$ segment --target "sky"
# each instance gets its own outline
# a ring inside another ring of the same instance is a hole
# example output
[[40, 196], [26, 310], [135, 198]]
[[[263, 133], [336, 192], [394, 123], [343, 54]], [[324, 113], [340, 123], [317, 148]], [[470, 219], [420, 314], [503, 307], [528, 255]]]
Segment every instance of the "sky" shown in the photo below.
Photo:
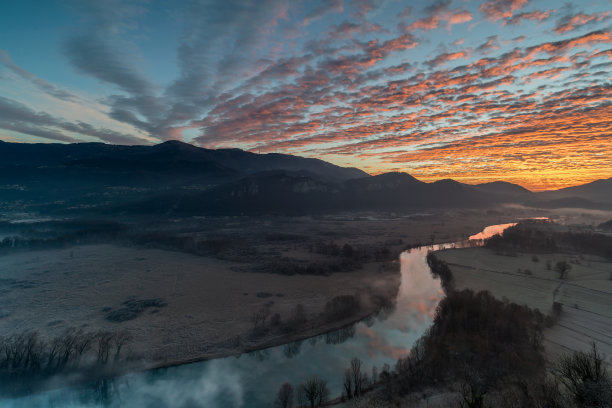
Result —
[[239, 148], [259, 153], [277, 152], [319, 158], [339, 165], [358, 167], [372, 174], [403, 170], [424, 181], [451, 178], [468, 184], [500, 180], [517, 183], [535, 191], [576, 185], [612, 176], [612, 0], [549, 1], [545, 0], [442, 0], [429, 1], [371, 0], [188, 0], [184, 1], [142, 0], [24, 0], [4, 3], [0, 15], [0, 141], [33, 143], [100, 142], [118, 144], [154, 144], [173, 139], [208, 148]]

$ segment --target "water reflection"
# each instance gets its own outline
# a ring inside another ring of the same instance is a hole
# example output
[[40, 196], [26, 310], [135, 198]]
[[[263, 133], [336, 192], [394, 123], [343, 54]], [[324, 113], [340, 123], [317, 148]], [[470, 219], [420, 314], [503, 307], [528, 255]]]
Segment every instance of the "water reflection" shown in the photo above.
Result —
[[[133, 373], [114, 380], [104, 380], [86, 387], [61, 389], [25, 398], [2, 401], [2, 406], [17, 407], [97, 407], [118, 406], [141, 407], [269, 407], [280, 385], [286, 381], [296, 385], [315, 373], [327, 381], [332, 397], [340, 395], [342, 388], [342, 376], [351, 359], [357, 355], [362, 361], [364, 369], [369, 372], [375, 366], [381, 371], [385, 365], [393, 366], [398, 358], [408, 353], [411, 347], [431, 324], [437, 305], [444, 295], [439, 280], [432, 278], [426, 259], [427, 251], [469, 245], [469, 241], [411, 249], [401, 254], [401, 281], [396, 301], [385, 308], [376, 317], [372, 316], [357, 324], [302, 341], [248, 353], [249, 358], [230, 357], [142, 373]], [[495, 234], [514, 224], [489, 227], [472, 238], [479, 239]]]
[[325, 334], [325, 340], [326, 344], [330, 344], [335, 345], [343, 343], [354, 336], [356, 331], [355, 325], [351, 325]]
[[513, 226], [517, 225], [517, 223], [506, 223], [508, 224], [503, 224], [488, 226], [482, 231], [477, 234], [470, 236], [468, 240], [483, 240], [492, 236], [500, 234], [506, 229]]
[[283, 346], [283, 352], [284, 356], [288, 358], [292, 358], [298, 355], [299, 355], [303, 341], [294, 341], [296, 342], [289, 343]]

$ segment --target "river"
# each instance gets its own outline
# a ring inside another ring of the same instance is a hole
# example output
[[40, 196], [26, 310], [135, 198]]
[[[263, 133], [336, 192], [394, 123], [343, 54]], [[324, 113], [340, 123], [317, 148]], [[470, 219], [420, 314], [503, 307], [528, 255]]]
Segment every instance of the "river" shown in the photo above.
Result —
[[[353, 357], [359, 357], [369, 375], [375, 365], [380, 373], [384, 364], [388, 364], [392, 370], [398, 358], [407, 354], [412, 346], [431, 324], [437, 305], [444, 295], [439, 280], [433, 278], [426, 262], [427, 251], [478, 244], [482, 241], [441, 244], [412, 249], [401, 253], [401, 282], [394, 309], [346, 328], [301, 341], [246, 354], [127, 375], [111, 380], [100, 381], [90, 386], [62, 388], [22, 398], [0, 401], [0, 406], [15, 407], [174, 407], [185, 408], [208, 407], [270, 407], [281, 384], [288, 382], [296, 386], [314, 374], [326, 380], [332, 398], [341, 395], [343, 374]], [[469, 238], [479, 240], [500, 233], [515, 223], [490, 226]]]

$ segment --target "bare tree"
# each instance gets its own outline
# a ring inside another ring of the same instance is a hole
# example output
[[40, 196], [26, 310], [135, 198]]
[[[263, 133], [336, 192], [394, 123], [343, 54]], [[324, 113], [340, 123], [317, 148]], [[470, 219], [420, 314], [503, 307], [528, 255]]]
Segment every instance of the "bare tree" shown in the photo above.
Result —
[[318, 407], [328, 400], [329, 392], [326, 382], [317, 376], [315, 375], [306, 380], [306, 382], [300, 386], [303, 390], [305, 399], [309, 404], [311, 408]]
[[461, 398], [459, 402], [460, 408], [484, 408], [489, 407], [485, 403], [486, 388], [478, 375], [471, 373], [466, 375], [461, 387]]
[[53, 365], [56, 364], [56, 359], [58, 355], [60, 349], [60, 345], [61, 343], [60, 338], [55, 338], [50, 341], [48, 345], [47, 358], [47, 362], [46, 366], [47, 370], [51, 370]]
[[566, 279], [568, 273], [571, 269], [571, 264], [564, 260], [565, 261], [560, 261], [555, 264], [554, 270], [559, 274], [559, 278], [562, 279]]
[[354, 390], [354, 396], [356, 397], [361, 396], [367, 384], [367, 374], [361, 371], [362, 361], [356, 357], [351, 360], [350, 372], [351, 370], [351, 377]]
[[322, 406], [329, 398], [329, 391], [327, 387], [327, 382], [321, 379], [319, 379], [317, 385], [318, 390], [317, 393], [317, 400], [316, 402], [317, 406]]
[[61, 338], [59, 356], [57, 366], [58, 364], [58, 369], [65, 367], [75, 355], [78, 342], [79, 336], [82, 335], [82, 331], [78, 331], [74, 328], [68, 328], [64, 333]]
[[82, 333], [75, 346], [76, 352], [77, 364], [80, 359], [91, 347], [95, 339], [95, 334], [91, 333]]
[[113, 337], [113, 342], [115, 350], [114, 360], [117, 361], [119, 360], [120, 353], [122, 349], [132, 338], [131, 334], [128, 331], [124, 330], [116, 333]]
[[555, 376], [569, 393], [571, 398], [580, 406], [589, 407], [603, 407], [612, 400], [612, 382], [606, 369], [604, 360], [593, 341], [591, 351], [587, 352], [576, 352], [571, 355], [562, 357], [554, 369]]
[[352, 380], [351, 370], [348, 367], [344, 372], [344, 378], [343, 385], [345, 393], [347, 398], [350, 399], [353, 397]]
[[39, 339], [38, 332], [31, 332], [26, 335], [25, 353], [24, 370], [31, 370], [36, 371], [41, 368], [42, 362], [42, 355], [44, 351], [45, 347], [45, 343]]
[[303, 386], [301, 385], [297, 387], [296, 394], [296, 399], [298, 407], [302, 407], [307, 403], [306, 398]]
[[279, 389], [277, 393], [276, 399], [274, 404], [275, 408], [292, 408], [293, 406], [294, 395], [293, 388], [290, 383], [284, 383]]
[[97, 345], [97, 360], [98, 364], [105, 364], [107, 363], [113, 339], [113, 333], [103, 331], [99, 331], [96, 335]]
[[252, 315], [251, 320], [253, 324], [253, 332], [257, 334], [262, 332], [265, 327], [265, 323], [271, 312], [268, 307], [262, 307]]

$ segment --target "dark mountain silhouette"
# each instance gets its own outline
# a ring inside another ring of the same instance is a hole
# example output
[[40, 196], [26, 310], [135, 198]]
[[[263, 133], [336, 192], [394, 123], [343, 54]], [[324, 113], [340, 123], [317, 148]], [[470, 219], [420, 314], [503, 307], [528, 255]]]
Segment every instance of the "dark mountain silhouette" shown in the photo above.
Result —
[[480, 208], [512, 203], [546, 207], [568, 206], [594, 208], [610, 208], [612, 201], [612, 179], [598, 181], [585, 185], [550, 192], [534, 193], [513, 183], [496, 182], [473, 185], [463, 184], [449, 179], [428, 183], [420, 181], [408, 174], [396, 172], [371, 176], [357, 169], [340, 167], [320, 160], [280, 154], [256, 154], [236, 149], [210, 150], [174, 141], [151, 146], [118, 146], [95, 143], [73, 144], [20, 144], [0, 142], [0, 209], [112, 212], [116, 213], [213, 214], [308, 213], [336, 211], [409, 211], [436, 208]]
[[600, 204], [612, 204], [612, 178], [597, 180], [587, 184], [578, 186], [570, 187], [552, 191], [546, 191], [538, 193], [538, 197], [542, 200], [560, 200], [567, 203], [578, 200], [587, 200], [593, 203]]
[[481, 191], [489, 193], [501, 194], [506, 195], [513, 195], [517, 194], [522, 195], [529, 195], [533, 193], [531, 191], [519, 185], [512, 183], [500, 181], [491, 182], [478, 184], [474, 185], [474, 187]]
[[184, 143], [173, 141], [151, 146], [120, 146], [97, 143], [62, 144], [24, 144], [0, 142], [0, 209], [20, 207], [34, 209], [51, 206], [58, 208], [88, 208], [115, 205], [119, 203], [140, 200], [166, 193], [181, 196], [183, 191], [203, 191], [222, 184], [236, 181], [248, 175], [265, 171], [302, 171], [331, 182], [337, 182], [356, 177], [368, 177], [367, 173], [357, 169], [340, 167], [320, 160], [280, 154], [268, 154], [260, 155], [235, 149], [214, 150], [201, 148]]
[[[138, 163], [150, 166], [152, 171], [157, 168], [155, 163], [166, 163], [165, 167], [159, 171], [173, 170], [167, 164], [172, 163], [179, 167], [204, 162], [211, 162], [232, 170], [236, 173], [244, 175], [273, 170], [308, 171], [334, 181], [338, 181], [367, 176], [367, 173], [355, 168], [344, 168], [321, 160], [274, 153], [264, 154], [257, 154], [236, 149], [205, 149], [177, 141], [171, 141], [152, 146], [121, 146], [96, 143], [60, 144], [24, 144], [0, 142], [0, 166], [18, 165], [23, 166], [59, 166], [75, 164], [87, 167], [95, 167], [108, 171], [117, 171], [114, 165], [124, 161], [134, 162], [133, 171]], [[105, 161], [108, 166], [104, 167]]]
[[424, 183], [405, 173], [388, 173], [365, 178], [348, 180], [340, 183], [335, 183], [318, 178], [306, 172], [277, 171], [260, 173], [204, 191], [196, 191], [167, 194], [121, 208], [121, 210], [136, 213], [157, 212], [177, 214], [250, 214], [273, 213], [300, 214], [336, 211], [410, 211], [420, 209], [443, 208], [479, 208], [499, 203], [496, 196], [491, 196], [473, 187], [450, 180], [445, 180], [432, 183]]

